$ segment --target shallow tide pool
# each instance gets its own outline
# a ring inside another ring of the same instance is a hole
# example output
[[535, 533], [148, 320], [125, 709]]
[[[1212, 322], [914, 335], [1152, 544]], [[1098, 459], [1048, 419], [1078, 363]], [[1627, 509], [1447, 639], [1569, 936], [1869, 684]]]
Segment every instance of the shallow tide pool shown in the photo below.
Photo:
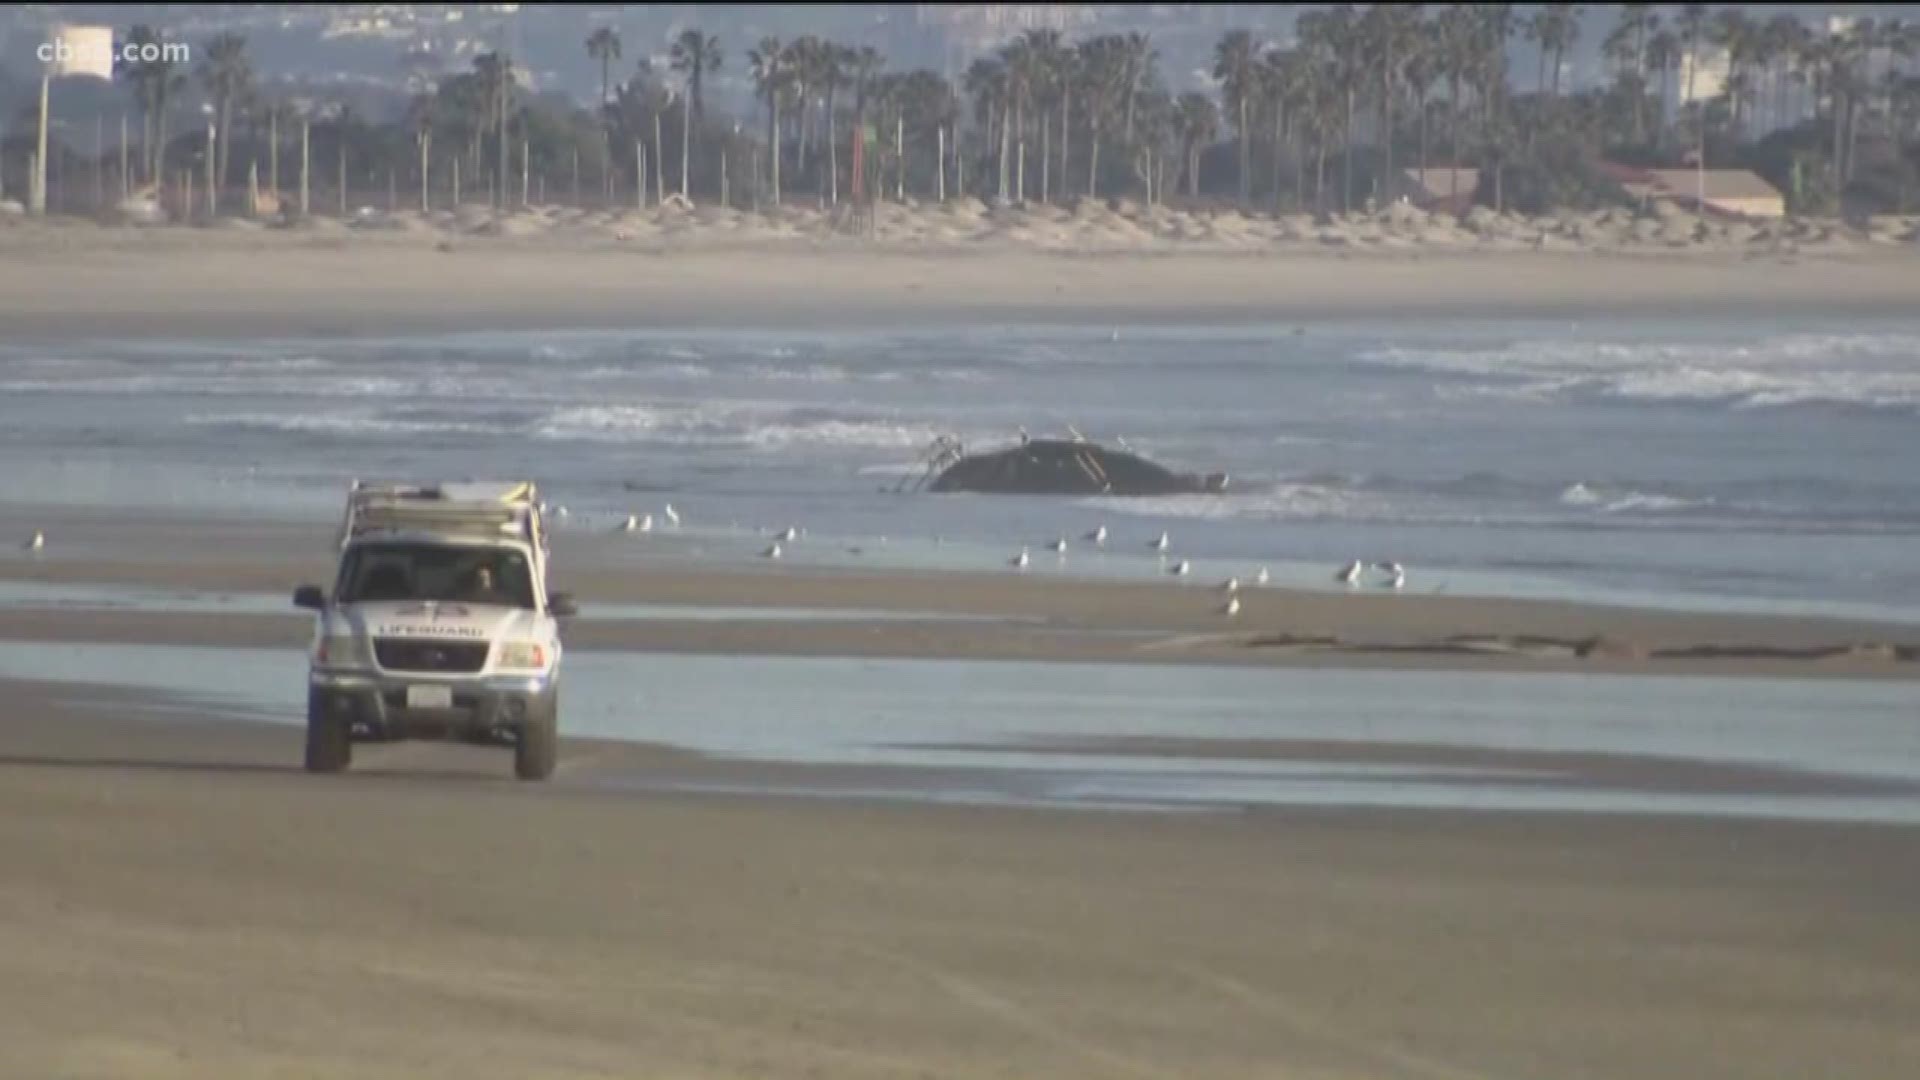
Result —
[[[983, 791], [1022, 802], [1158, 808], [1287, 805], [1702, 814], [1920, 823], [1920, 728], [1911, 685], [1893, 682], [1222, 668], [995, 662], [701, 656], [576, 651], [566, 658], [564, 729], [568, 734], [661, 743], [722, 758], [810, 765], [877, 766], [914, 779], [866, 794], [914, 793], [927, 799], [977, 801]], [[1789, 770], [1834, 778], [1833, 790], [1796, 794], [1715, 786], [1708, 790], [1626, 790], [1545, 769], [1273, 758], [1200, 758], [1170, 753], [1036, 752], [1036, 739], [1095, 740], [1141, 736], [1202, 740], [1302, 740], [1539, 752], [1586, 752]], [[305, 659], [297, 651], [104, 644], [0, 643], [0, 677], [124, 687], [192, 697], [214, 714], [290, 724], [302, 721]], [[1850, 781], [1876, 781], [1872, 793], [1847, 793]], [[853, 781], [826, 790], [860, 795]]]

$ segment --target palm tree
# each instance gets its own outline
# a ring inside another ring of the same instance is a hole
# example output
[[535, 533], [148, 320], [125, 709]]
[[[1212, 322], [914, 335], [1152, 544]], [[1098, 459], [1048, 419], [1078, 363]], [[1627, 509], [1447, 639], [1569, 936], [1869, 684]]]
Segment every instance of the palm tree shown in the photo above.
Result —
[[1516, 26], [1511, 4], [1483, 4], [1475, 9], [1478, 25], [1475, 41], [1475, 68], [1479, 79], [1478, 92], [1481, 104], [1481, 139], [1485, 153], [1491, 161], [1496, 211], [1504, 206], [1503, 175], [1511, 131], [1502, 107], [1507, 90], [1507, 46]]
[[848, 84], [848, 70], [855, 51], [851, 48], [826, 42], [818, 61], [817, 82], [822, 91], [828, 166], [824, 177], [826, 190], [824, 194], [829, 205], [837, 205], [838, 185], [838, 164], [835, 102], [838, 90]]
[[1377, 67], [1379, 76], [1379, 143], [1383, 152], [1385, 177], [1393, 176], [1393, 147], [1398, 91], [1411, 55], [1418, 48], [1421, 23], [1419, 4], [1372, 4], [1355, 28], [1359, 38], [1356, 44], [1363, 54], [1364, 62]]
[[1738, 8], [1725, 8], [1716, 12], [1707, 30], [1713, 44], [1727, 53], [1728, 73], [1724, 89], [1729, 102], [1732, 128], [1736, 138], [1742, 131], [1743, 101], [1751, 88], [1750, 75], [1747, 69], [1757, 48], [1760, 29]]
[[1402, 73], [1404, 82], [1412, 94], [1418, 123], [1419, 165], [1423, 175], [1429, 163], [1429, 100], [1434, 86], [1442, 73], [1442, 54], [1434, 23], [1424, 20], [1412, 38], [1413, 46], [1409, 53]]
[[748, 54], [750, 72], [755, 84], [756, 93], [765, 104], [767, 111], [767, 146], [770, 164], [771, 192], [773, 203], [777, 208], [781, 199], [780, 169], [781, 147], [779, 128], [781, 99], [787, 91], [790, 75], [787, 65], [788, 53], [778, 37], [766, 36]]
[[601, 64], [601, 92], [599, 100], [602, 106], [608, 103], [611, 83], [611, 64], [622, 57], [622, 42], [618, 31], [609, 27], [600, 27], [585, 39], [585, 49], [590, 58]]
[[1448, 84], [1448, 121], [1450, 180], [1449, 201], [1457, 198], [1458, 169], [1462, 162], [1460, 136], [1462, 128], [1460, 114], [1465, 88], [1470, 84], [1478, 58], [1477, 30], [1475, 10], [1470, 4], [1454, 4], [1443, 12], [1436, 21], [1438, 62]]
[[430, 210], [429, 188], [431, 148], [433, 129], [437, 121], [437, 95], [430, 93], [422, 93], [412, 97], [407, 110], [406, 123], [413, 133], [418, 153], [419, 191], [419, 209], [423, 215]]
[[1082, 43], [1078, 49], [1079, 94], [1089, 133], [1088, 182], [1088, 198], [1097, 197], [1101, 135], [1114, 115], [1123, 108], [1121, 81], [1124, 75], [1123, 39], [1116, 35], [1103, 35]]
[[127, 39], [128, 52], [149, 58], [132, 62], [118, 61], [118, 70], [127, 75], [143, 114], [143, 137], [146, 143], [145, 171], [148, 182], [164, 184], [167, 137], [167, 112], [174, 95], [185, 87], [186, 78], [170, 55], [170, 50], [161, 47], [164, 38], [148, 26], [138, 25], [130, 29]]
[[[1049, 110], [1061, 101], [1070, 89], [1067, 84], [1068, 70], [1065, 61], [1066, 50], [1059, 31], [1051, 29], [1028, 30], [1024, 38], [1024, 51], [1032, 70], [1031, 100], [1040, 128], [1041, 202], [1051, 202], [1052, 184], [1052, 127]], [[1065, 174], [1063, 167], [1062, 179], [1064, 187]]]
[[1220, 82], [1222, 101], [1228, 112], [1235, 116], [1235, 132], [1239, 154], [1239, 197], [1243, 205], [1249, 201], [1251, 174], [1251, 144], [1250, 113], [1254, 102], [1256, 71], [1261, 51], [1249, 30], [1231, 30], [1223, 36], [1216, 48], [1213, 77]]
[[1006, 74], [1010, 101], [1012, 138], [1015, 148], [1012, 191], [1015, 201], [1024, 201], [1026, 193], [1025, 177], [1026, 119], [1029, 104], [1035, 95], [1037, 84], [1044, 78], [1044, 60], [1036, 55], [1027, 37], [1022, 36], [1009, 41], [1000, 51], [1000, 61]]
[[905, 127], [914, 133], [915, 140], [934, 150], [935, 195], [944, 199], [945, 190], [943, 144], [946, 129], [953, 116], [953, 91], [945, 78], [930, 70], [916, 70], [904, 77], [897, 92]]
[[1650, 3], [1621, 4], [1621, 19], [1603, 41], [1603, 54], [1613, 63], [1617, 82], [1630, 92], [1633, 141], [1637, 144], [1645, 142], [1645, 124], [1644, 107], [1648, 81], [1648, 39], [1660, 24], [1660, 17]]
[[989, 143], [997, 145], [996, 152], [998, 181], [997, 198], [1002, 202], [1008, 198], [1009, 173], [1007, 156], [1010, 143], [1008, 119], [1010, 100], [1008, 78], [1004, 64], [996, 59], [984, 57], [975, 60], [966, 71], [963, 82], [967, 93], [974, 101], [976, 120], [987, 131]]
[[1694, 84], [1701, 60], [1701, 49], [1709, 16], [1707, 6], [1699, 3], [1691, 3], [1683, 6], [1677, 22], [1684, 44], [1686, 64], [1686, 77], [1683, 89], [1683, 100], [1690, 103], [1694, 101]]
[[488, 114], [496, 136], [497, 165], [495, 177], [495, 196], [497, 207], [503, 209], [507, 206], [509, 150], [507, 136], [508, 115], [512, 107], [512, 93], [514, 82], [514, 68], [512, 59], [503, 52], [495, 51], [476, 57], [473, 65], [489, 109]]
[[1147, 205], [1156, 205], [1164, 199], [1166, 162], [1171, 152], [1177, 153], [1174, 102], [1165, 90], [1156, 85], [1136, 94], [1136, 145], [1141, 148], [1143, 169], [1141, 175], [1146, 187]]
[[723, 54], [717, 37], [706, 34], [696, 28], [690, 28], [681, 33], [670, 47], [670, 63], [673, 70], [684, 75], [689, 90], [692, 115], [696, 121], [704, 118], [704, 103], [703, 90], [705, 77], [708, 73], [719, 70], [723, 62]]
[[1673, 29], [1657, 28], [1648, 37], [1646, 56], [1648, 68], [1658, 72], [1660, 77], [1660, 127], [1665, 130], [1673, 108], [1673, 75], [1681, 65], [1683, 50], [1681, 38]]
[[789, 86], [797, 106], [794, 119], [797, 130], [797, 164], [803, 175], [806, 171], [812, 126], [813, 94], [818, 88], [831, 46], [815, 35], [802, 35], [787, 46], [785, 58]]
[[229, 177], [228, 167], [232, 138], [231, 119], [234, 102], [244, 94], [251, 81], [251, 71], [245, 55], [246, 37], [237, 34], [223, 33], [210, 40], [197, 72], [200, 82], [212, 101], [216, 117], [218, 140], [213, 148], [215, 160], [209, 163], [215, 178], [215, 191], [209, 194], [217, 208], [219, 200], [219, 189], [225, 186]]
[[1215, 138], [1218, 128], [1218, 112], [1212, 98], [1203, 93], [1190, 91], [1180, 95], [1174, 105], [1174, 126], [1181, 144], [1189, 200], [1197, 200], [1199, 196], [1199, 167], [1201, 150]]
[[1124, 94], [1124, 140], [1129, 143], [1133, 142], [1136, 108], [1139, 95], [1152, 81], [1152, 75], [1158, 59], [1158, 53], [1153, 47], [1149, 36], [1143, 33], [1129, 32], [1120, 37], [1119, 46], [1122, 90]]
[[1333, 84], [1341, 88], [1344, 99], [1344, 123], [1345, 147], [1342, 182], [1342, 212], [1351, 209], [1353, 121], [1358, 90], [1364, 67], [1364, 39], [1360, 33], [1351, 5], [1342, 4], [1326, 11], [1312, 12], [1301, 16], [1297, 24], [1299, 37], [1303, 46], [1321, 62], [1330, 65], [1328, 73]]
[[[1551, 4], [1542, 6], [1524, 25], [1524, 33], [1537, 44], [1539, 69], [1537, 92], [1547, 94], [1551, 85], [1551, 97], [1558, 97], [1561, 67], [1565, 52], [1578, 40], [1580, 5]], [[1552, 69], [1551, 84], [1548, 79], [1549, 65]]]

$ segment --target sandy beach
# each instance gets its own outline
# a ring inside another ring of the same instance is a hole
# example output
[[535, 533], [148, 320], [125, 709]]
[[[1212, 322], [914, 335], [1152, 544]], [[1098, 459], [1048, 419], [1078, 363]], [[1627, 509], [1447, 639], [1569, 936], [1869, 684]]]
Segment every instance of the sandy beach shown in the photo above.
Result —
[[[983, 571], [926, 572], [750, 565], [745, 540], [733, 562], [695, 559], [581, 525], [556, 534], [557, 586], [585, 599], [567, 640], [574, 648], [752, 655], [906, 657], [1421, 668], [1638, 674], [1790, 675], [1911, 679], [1920, 676], [1920, 627], [1830, 618], [1671, 611], [1507, 598], [1245, 587], [1238, 616], [1222, 618], [1217, 582], [1128, 582]], [[15, 508], [78, 553], [0, 558], [0, 580], [56, 586], [106, 583], [174, 591], [289, 596], [298, 583], [324, 582], [331, 572], [325, 526], [197, 521], [154, 515]], [[288, 605], [284, 614], [71, 610], [56, 604], [0, 610], [0, 639], [303, 646], [311, 634], [311, 617]], [[597, 619], [594, 605], [657, 604], [667, 610], [644, 621]], [[797, 624], [746, 609], [856, 611]], [[744, 609], [739, 617], [674, 618], [673, 606]], [[908, 617], [862, 620], [860, 611], [905, 613]]]
[[[1322, 242], [1317, 225], [1234, 214], [1206, 227], [1239, 239], [1125, 238], [1103, 242], [1105, 210], [1088, 222], [1067, 214], [1057, 242], [1037, 243], [1018, 221], [959, 235], [949, 224], [864, 243], [812, 224], [768, 223], [737, 214], [713, 224], [692, 217], [644, 242], [618, 239], [625, 225], [531, 225], [499, 235], [433, 226], [293, 229], [105, 228], [89, 222], [0, 226], [0, 316], [16, 338], [157, 335], [209, 337], [347, 335], [480, 329], [900, 325], [926, 322], [1277, 321], [1361, 316], [1388, 320], [1466, 314], [1565, 317], [1700, 312], [1899, 311], [1920, 291], [1920, 262], [1904, 219], [1855, 235], [1839, 224], [1794, 224], [1792, 242], [1782, 230], [1730, 239], [1699, 222], [1672, 222], [1673, 241], [1634, 242], [1632, 221], [1604, 225], [1497, 218], [1470, 232], [1420, 222], [1405, 229], [1443, 238], [1428, 242]], [[1353, 221], [1320, 229], [1337, 237], [1391, 237], [1394, 224]], [[1622, 238], [1535, 244], [1565, 231]], [[913, 220], [947, 221], [944, 210], [923, 207]]]
[[144, 720], [103, 692], [82, 703], [30, 684], [12, 684], [0, 761], [0, 845], [11, 867], [0, 895], [0, 1061], [9, 1074], [45, 1076], [968, 1076], [1392, 1078], [1909, 1076], [1920, 1053], [1912, 1028], [1920, 941], [1907, 914], [1920, 899], [1912, 830], [1594, 818], [1322, 813], [1197, 818], [928, 808], [620, 793], [619, 778], [687, 767], [649, 748], [570, 744], [559, 779], [538, 789], [499, 779], [493, 754], [399, 747], [351, 777], [319, 780], [292, 771], [298, 732], [270, 726]]
[[[1275, 1080], [1909, 1077], [1920, 1071], [1920, 832], [1911, 826], [1692, 813], [1384, 809], [1393, 803], [1208, 803], [1200, 813], [929, 804], [992, 770], [707, 754], [643, 733], [621, 743], [565, 733], [555, 780], [506, 780], [505, 755], [423, 742], [358, 748], [353, 773], [311, 778], [299, 771], [301, 731], [240, 719], [232, 702], [21, 670], [0, 678], [0, 1074], [59, 1077], [1273, 1077]], [[1133, 208], [893, 209], [865, 242], [796, 210], [773, 222], [708, 211], [380, 214], [288, 230], [0, 223], [0, 335], [9, 343], [368, 336], [498, 330], [1899, 314], [1920, 294], [1912, 220], [1735, 230], [1677, 217], [1482, 217], [1456, 224], [1392, 214], [1324, 221]], [[1005, 775], [1066, 774], [1095, 758], [1335, 784], [1449, 784], [1469, 806], [1477, 784], [1625, 798], [1907, 805], [1915, 783], [1897, 770], [1826, 771], [1740, 753], [1831, 732], [1847, 752], [1845, 718], [1791, 713], [1793, 700], [1849, 701], [1877, 724], [1920, 670], [1920, 623], [1433, 592], [1414, 565], [1414, 589], [1241, 588], [1242, 610], [1224, 617], [1217, 582], [760, 561], [753, 530], [676, 541], [578, 520], [555, 535], [556, 585], [582, 598], [565, 643], [585, 660], [737, 661], [721, 678], [774, 678], [752, 665], [858, 659], [1284, 679], [1449, 675], [1468, 723], [1480, 674], [1553, 676], [1518, 722], [1575, 726], [1597, 683], [1778, 695], [1789, 704], [1637, 712], [1631, 696], [1592, 723], [1652, 733], [1617, 752], [1337, 731], [1338, 737], [1059, 734], [1017, 746], [984, 739], [941, 748], [988, 758], [1026, 755]], [[330, 577], [332, 524], [243, 509], [200, 515], [86, 502], [0, 504], [0, 651], [202, 664], [272, 654], [297, 663], [312, 617], [289, 603], [290, 589]], [[1706, 752], [1653, 747], [1662, 727], [1700, 718]], [[738, 718], [709, 711], [694, 674], [682, 720], [721, 729]], [[275, 436], [322, 459], [336, 434]], [[288, 680], [267, 721], [292, 718], [301, 687]], [[872, 706], [881, 723], [914, 710], [909, 692]], [[0, 398], [0, 418], [26, 421], [31, 394]]]

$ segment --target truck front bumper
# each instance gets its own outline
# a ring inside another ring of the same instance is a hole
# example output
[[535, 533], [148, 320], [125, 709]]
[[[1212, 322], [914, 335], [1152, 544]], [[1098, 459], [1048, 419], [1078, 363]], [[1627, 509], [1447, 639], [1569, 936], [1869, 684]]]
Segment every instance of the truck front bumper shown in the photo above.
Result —
[[[382, 741], [416, 738], [444, 738], [479, 742], [510, 741], [529, 718], [550, 716], [557, 705], [557, 676], [552, 672], [542, 675], [502, 675], [447, 682], [377, 672], [312, 670], [309, 679], [309, 710], [324, 710], [347, 717], [355, 740]], [[427, 684], [445, 686], [451, 691], [451, 708], [421, 709], [407, 707], [407, 687]]]

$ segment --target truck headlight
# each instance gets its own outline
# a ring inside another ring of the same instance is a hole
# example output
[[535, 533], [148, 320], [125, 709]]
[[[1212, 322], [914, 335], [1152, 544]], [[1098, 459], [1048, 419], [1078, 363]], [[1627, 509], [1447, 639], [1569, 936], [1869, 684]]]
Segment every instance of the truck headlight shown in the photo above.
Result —
[[357, 637], [350, 635], [328, 635], [320, 638], [314, 657], [316, 665], [327, 667], [355, 667], [364, 665], [364, 654]]
[[501, 646], [498, 667], [525, 670], [544, 670], [547, 665], [546, 649], [541, 643], [530, 641], [508, 641]]

